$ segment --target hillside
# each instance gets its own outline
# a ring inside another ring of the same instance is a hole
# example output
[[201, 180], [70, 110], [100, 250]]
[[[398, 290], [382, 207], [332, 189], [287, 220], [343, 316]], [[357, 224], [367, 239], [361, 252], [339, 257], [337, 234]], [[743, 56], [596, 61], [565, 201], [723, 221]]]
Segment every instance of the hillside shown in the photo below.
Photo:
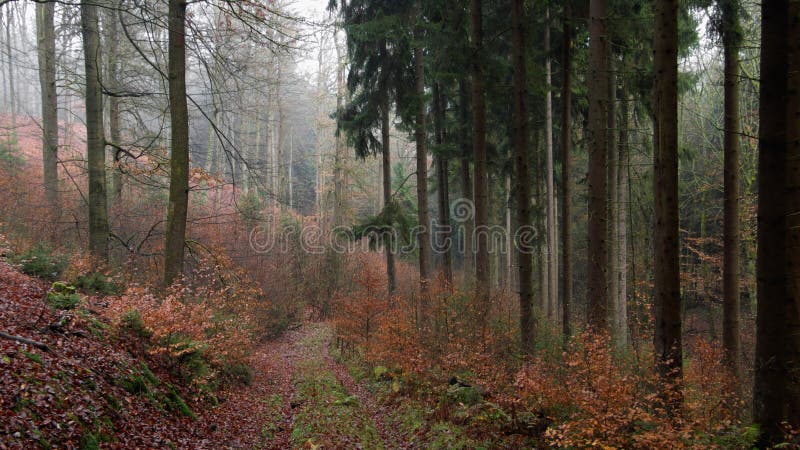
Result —
[[[0, 341], [0, 414], [0, 448], [30, 448], [34, 446], [68, 448], [92, 448], [104, 440], [114, 447], [163, 447], [172, 444], [182, 447], [204, 442], [199, 430], [188, 415], [191, 407], [184, 404], [177, 389], [172, 387], [168, 379], [156, 377], [147, 367], [147, 362], [126, 351], [124, 339], [112, 333], [99, 311], [106, 304], [100, 299], [90, 298], [73, 310], [59, 310], [45, 304], [49, 284], [20, 273], [4, 262], [0, 262], [0, 331], [3, 337]], [[13, 340], [11, 336], [29, 339], [39, 344], [33, 345]]]

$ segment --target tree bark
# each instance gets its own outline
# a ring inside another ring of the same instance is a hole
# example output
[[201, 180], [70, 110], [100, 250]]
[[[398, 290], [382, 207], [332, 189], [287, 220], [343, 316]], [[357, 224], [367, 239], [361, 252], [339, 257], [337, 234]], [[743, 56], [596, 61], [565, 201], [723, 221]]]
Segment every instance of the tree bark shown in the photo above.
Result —
[[588, 324], [598, 331], [607, 332], [608, 299], [606, 270], [607, 258], [607, 152], [608, 79], [607, 60], [608, 48], [606, 26], [607, 0], [591, 0], [589, 30], [590, 34], [589, 57], [589, 128], [588, 211], [589, 218], [588, 231], [588, 284], [587, 288]]
[[[106, 36], [106, 71], [107, 77], [106, 88], [114, 92], [118, 91], [119, 87], [118, 77], [119, 65], [119, 56], [118, 51], [119, 47], [118, 26], [115, 5], [113, 4], [104, 9], [104, 25]], [[108, 100], [108, 118], [110, 139], [113, 144], [121, 145], [120, 98], [116, 95], [109, 95]], [[113, 146], [111, 147], [113, 166], [111, 173], [111, 194], [112, 204], [120, 202], [122, 193], [122, 173], [120, 167], [120, 152]]]
[[618, 191], [619, 154], [616, 144], [617, 120], [616, 113], [616, 80], [613, 51], [609, 48], [608, 61], [608, 114], [607, 125], [608, 171], [608, 237], [607, 241], [608, 255], [608, 262], [607, 266], [608, 280], [609, 317], [613, 342], [618, 348], [622, 347], [625, 332], [619, 320], [619, 313], [621, 300], [618, 295], [619, 250], [618, 239]]
[[723, 345], [725, 361], [737, 379], [741, 378], [740, 367], [740, 289], [739, 285], [740, 269], [739, 257], [740, 252], [739, 209], [739, 141], [740, 137], [739, 96], [739, 55], [740, 33], [738, 16], [740, 7], [738, 0], [720, 0], [723, 27], [722, 32], [724, 59], [724, 175], [723, 271]]
[[[390, 107], [389, 96], [388, 75], [385, 70], [381, 70], [381, 80], [383, 95], [381, 102], [381, 125], [382, 147], [382, 175], [383, 203], [384, 211], [392, 211], [392, 190], [390, 124]], [[390, 295], [395, 293], [396, 289], [396, 272], [394, 254], [395, 234], [393, 229], [386, 237], [384, 244], [386, 256], [386, 265], [388, 285], [388, 291]], [[385, 39], [381, 41], [381, 60], [386, 61], [388, 57], [386, 43]]]
[[553, 121], [551, 65], [550, 25], [549, 21], [550, 15], [548, 6], [546, 14], [546, 20], [544, 41], [546, 57], [545, 67], [546, 79], [546, 97], [545, 131], [547, 200], [546, 207], [547, 254], [548, 294], [548, 310], [550, 320], [555, 321], [558, 315], [558, 265], [556, 235], [555, 189], [553, 175], [554, 170], [553, 157]]
[[616, 241], [618, 261], [616, 266], [617, 270], [616, 297], [618, 302], [616, 311], [616, 325], [621, 332], [617, 335], [619, 347], [625, 347], [628, 343], [627, 296], [627, 248], [628, 236], [627, 225], [628, 221], [629, 183], [628, 173], [629, 169], [629, 134], [628, 130], [630, 122], [629, 101], [631, 101], [623, 82], [620, 98], [620, 114], [621, 120], [619, 128], [617, 183], [617, 193], [616, 224], [617, 228]]
[[[464, 78], [459, 78], [459, 87], [460, 143], [461, 148], [460, 163], [461, 193], [463, 201], [469, 204], [473, 201], [472, 188], [472, 178], [470, 172], [470, 162], [472, 151], [472, 147], [470, 142], [468, 129], [470, 121], [469, 116], [469, 104], [467, 83]], [[474, 275], [474, 249], [473, 245], [474, 215], [474, 210], [470, 209], [469, 214], [464, 218], [463, 225], [463, 235], [464, 243], [463, 247], [464, 261], [463, 271], [464, 273], [464, 285], [471, 286]]]
[[571, 237], [571, 218], [570, 214], [571, 198], [570, 172], [571, 168], [571, 135], [570, 131], [571, 119], [571, 67], [572, 63], [571, 52], [571, 42], [572, 28], [570, 23], [571, 17], [570, 0], [568, 0], [564, 8], [563, 27], [562, 60], [562, 103], [561, 130], [562, 156], [562, 271], [561, 283], [562, 303], [562, 332], [565, 342], [569, 339], [571, 332], [570, 320], [572, 296]]
[[785, 288], [788, 294], [787, 311], [787, 350], [789, 406], [788, 421], [793, 429], [797, 429], [800, 424], [800, 2], [796, 0], [789, 0], [787, 40], [788, 59], [787, 84], [788, 88], [786, 105], [787, 109], [787, 160], [786, 167], [787, 173], [784, 215], [786, 219], [787, 239], [787, 278]]
[[186, 58], [185, 47], [185, 17], [187, 5], [186, 0], [169, 0], [168, 70], [171, 129], [171, 148], [169, 203], [166, 234], [164, 284], [168, 286], [183, 272], [184, 250], [188, 209], [189, 131], [185, 73]]
[[85, 66], [86, 88], [85, 104], [86, 114], [86, 122], [89, 196], [89, 252], [104, 262], [108, 262], [108, 239], [109, 231], [107, 209], [106, 178], [103, 125], [102, 91], [100, 81], [100, 60], [97, 6], [84, 0], [81, 4], [81, 17]]
[[36, 3], [37, 23], [37, 43], [39, 71], [39, 77], [41, 92], [42, 136], [43, 172], [43, 178], [46, 198], [48, 205], [50, 219], [54, 221], [58, 219], [59, 211], [58, 174], [57, 166], [58, 160], [58, 129], [57, 104], [55, 38], [54, 13], [55, 3]]
[[9, 9], [7, 16], [6, 31], [6, 46], [8, 77], [7, 75], [10, 110], [12, 125], [11, 137], [15, 143], [17, 134], [16, 125], [16, 116], [19, 102], [16, 89], [14, 75], [14, 68], [12, 64], [13, 57], [12, 46], [11, 31], [13, 23], [13, 12]]
[[784, 441], [783, 421], [794, 429], [800, 424], [800, 396], [798, 392], [798, 304], [800, 293], [798, 287], [800, 256], [800, 233], [797, 213], [800, 208], [800, 95], [797, 85], [800, 68], [800, 5], [795, 1], [776, 0], [761, 3], [761, 83], [759, 109], [758, 215], [757, 246], [757, 327], [754, 391], [754, 421], [760, 426], [761, 434], [757, 446], [761, 449]]
[[413, 49], [414, 61], [416, 104], [415, 130], [416, 152], [418, 219], [420, 230], [418, 234], [419, 256], [420, 290], [422, 295], [421, 306], [421, 318], [425, 324], [428, 320], [427, 301], [426, 297], [428, 292], [430, 273], [430, 249], [427, 181], [427, 163], [425, 109], [425, 80], [423, 50], [421, 41], [423, 37], [423, 32], [421, 24], [422, 19], [422, 8], [420, 0], [416, 2], [418, 24], [415, 26], [414, 35], [417, 42]]
[[471, 0], [470, 9], [471, 13], [472, 61], [472, 94], [474, 179], [475, 239], [476, 250], [475, 254], [476, 286], [480, 327], [483, 333], [488, 318], [491, 286], [490, 271], [488, 219], [488, 181], [486, 144], [485, 91], [483, 71], [483, 39], [482, 6], [481, 0]]
[[521, 347], [528, 353], [533, 351], [534, 326], [532, 312], [532, 258], [529, 240], [522, 240], [523, 233], [532, 231], [528, 145], [527, 112], [525, 101], [527, 94], [527, 83], [525, 59], [525, 48], [524, 9], [523, 0], [512, 0], [512, 60], [514, 73], [513, 84], [514, 99], [513, 110], [513, 135], [518, 231], [515, 235], [515, 248], [518, 256], [519, 272], [519, 291]]
[[442, 232], [437, 234], [442, 241], [437, 243], [437, 251], [442, 252], [442, 272], [445, 283], [448, 287], [452, 286], [453, 281], [451, 245], [448, 244], [451, 239], [449, 209], [449, 170], [447, 157], [443, 154], [445, 109], [444, 98], [440, 83], [436, 82], [433, 87], [434, 107], [434, 129], [435, 141], [438, 148], [438, 153], [436, 157], [438, 191], [438, 206], [439, 226]]
[[[678, 73], [677, 52], [678, 39], [677, 30], [678, 0], [658, 0], [655, 5], [654, 50], [654, 70], [655, 78], [653, 103], [654, 113], [654, 167], [653, 184], [654, 206], [654, 279], [655, 363], [667, 389], [675, 388], [682, 376], [681, 303], [679, 268], [679, 246], [677, 130], [677, 77]], [[678, 395], [676, 390], [670, 397]]]

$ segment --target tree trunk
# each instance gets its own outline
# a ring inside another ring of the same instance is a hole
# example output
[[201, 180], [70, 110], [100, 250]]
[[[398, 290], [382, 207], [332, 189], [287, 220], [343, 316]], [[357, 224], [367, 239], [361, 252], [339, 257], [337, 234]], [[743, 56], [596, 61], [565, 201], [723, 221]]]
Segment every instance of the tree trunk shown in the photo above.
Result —
[[787, 362], [789, 403], [788, 421], [792, 429], [797, 429], [800, 424], [800, 213], [800, 150], [800, 1], [789, 1], [789, 23], [787, 40], [789, 69], [787, 73], [787, 153], [786, 169], [787, 173], [786, 203], [783, 214], [786, 219], [787, 239], [787, 276], [785, 289], [788, 294], [787, 311], [785, 315], [787, 319]]
[[543, 160], [545, 159], [545, 150], [543, 129], [539, 128], [534, 134], [535, 158], [535, 178], [534, 204], [536, 208], [536, 226], [545, 231], [544, 235], [537, 240], [537, 247], [535, 265], [538, 277], [540, 315], [545, 318], [550, 317], [550, 287], [548, 269], [547, 240], [548, 234], [546, 216], [546, 176], [543, 172], [545, 167]]
[[546, 96], [545, 133], [547, 198], [546, 202], [547, 257], [548, 291], [548, 306], [549, 318], [554, 322], [558, 317], [558, 266], [556, 234], [555, 190], [553, 176], [554, 169], [553, 158], [553, 113], [551, 88], [552, 84], [551, 75], [549, 6], [546, 12], [546, 20], [544, 42], [546, 57], [545, 67], [546, 79]]
[[476, 239], [475, 265], [476, 273], [476, 291], [481, 331], [485, 333], [485, 327], [488, 319], [490, 296], [490, 270], [488, 220], [488, 181], [486, 143], [485, 92], [483, 70], [483, 43], [482, 4], [481, 0], [471, 0], [471, 10], [472, 60], [472, 96], [473, 130], [474, 184], [475, 228], [474, 235]]
[[104, 262], [108, 262], [108, 239], [109, 231], [107, 209], [106, 180], [103, 123], [102, 91], [100, 81], [100, 61], [97, 7], [84, 0], [81, 4], [81, 17], [85, 65], [86, 89], [86, 121], [89, 197], [89, 251]]
[[800, 425], [800, 396], [798, 392], [798, 318], [800, 250], [800, 225], [797, 212], [800, 208], [800, 95], [797, 88], [800, 68], [800, 5], [795, 1], [775, 0], [761, 3], [761, 85], [760, 96], [757, 257], [757, 293], [758, 299], [754, 399], [754, 420], [760, 427], [761, 435], [757, 445], [763, 448], [785, 441], [783, 421], [794, 429]]
[[[514, 277], [513, 254], [514, 250], [513, 241], [514, 232], [512, 226], [512, 212], [513, 202], [512, 177], [511, 173], [506, 173], [505, 180], [505, 190], [506, 196], [505, 201], [506, 205], [505, 210], [505, 232], [506, 236], [505, 245], [505, 276], [504, 280], [506, 290], [510, 293], [514, 287]], [[513, 154], [508, 156], [512, 158]]]
[[278, 120], [277, 129], [275, 171], [277, 186], [277, 191], [275, 192], [278, 208], [282, 210], [282, 205], [286, 202], [285, 193], [286, 183], [284, 165], [285, 159], [284, 155], [286, 114], [284, 108], [282, 82], [282, 69], [279, 63], [277, 71], [276, 94], [277, 110]]
[[439, 225], [441, 232], [437, 231], [437, 251], [442, 252], [442, 271], [445, 283], [449, 288], [453, 284], [451, 247], [449, 243], [451, 239], [449, 209], [449, 174], [447, 157], [443, 155], [444, 131], [444, 97], [439, 83], [435, 83], [433, 88], [435, 141], [438, 148], [436, 159], [438, 191], [438, 207]]
[[724, 77], [724, 201], [723, 246], [723, 345], [726, 362], [736, 378], [740, 379], [740, 355], [741, 351], [740, 336], [740, 274], [739, 264], [740, 244], [739, 217], [739, 141], [740, 137], [739, 98], [739, 45], [741, 40], [738, 15], [740, 6], [738, 0], [720, 0], [723, 26]]
[[532, 312], [532, 253], [530, 248], [532, 233], [529, 165], [528, 148], [527, 113], [525, 102], [527, 95], [527, 84], [525, 58], [525, 37], [523, 0], [512, 0], [512, 60], [514, 73], [513, 84], [514, 99], [513, 110], [513, 136], [518, 230], [515, 234], [515, 247], [518, 255], [519, 273], [520, 334], [522, 348], [529, 353], [533, 351], [534, 326]]
[[[472, 151], [468, 130], [469, 124], [469, 104], [467, 83], [464, 78], [459, 78], [459, 85], [460, 144], [461, 148], [460, 163], [461, 193], [463, 202], [472, 205], [473, 198], [472, 191], [472, 179], [470, 173], [470, 159]], [[474, 249], [473, 245], [474, 221], [474, 208], [470, 207], [468, 213], [463, 219], [463, 244], [464, 264], [463, 268], [464, 276], [464, 284], [469, 287], [472, 283], [474, 272]]]
[[571, 235], [571, 218], [570, 214], [571, 198], [570, 174], [571, 160], [571, 136], [570, 132], [571, 118], [571, 45], [572, 28], [570, 23], [571, 17], [570, 0], [567, 0], [564, 10], [562, 54], [562, 104], [561, 131], [562, 155], [562, 271], [561, 283], [562, 303], [562, 331], [565, 343], [569, 338], [571, 334], [570, 320], [572, 296]]
[[[679, 268], [679, 246], [677, 130], [677, 77], [678, 73], [677, 52], [677, 22], [678, 0], [657, 0], [655, 7], [654, 50], [654, 70], [655, 78], [653, 103], [654, 111], [654, 167], [653, 184], [654, 206], [654, 308], [655, 333], [654, 340], [656, 365], [667, 389], [675, 388], [682, 376], [681, 303]], [[676, 391], [669, 396], [673, 399], [678, 395]]]
[[607, 12], [606, 0], [590, 0], [590, 13], [589, 30], [590, 34], [588, 91], [589, 91], [589, 133], [588, 206], [588, 284], [587, 288], [588, 324], [599, 331], [607, 331], [608, 299], [606, 269], [607, 257], [607, 155], [608, 74], [607, 65], [608, 46], [605, 20]]
[[[344, 213], [346, 208], [344, 191], [343, 168], [345, 153], [346, 151], [343, 138], [337, 135], [335, 138], [335, 149], [333, 175], [334, 183], [334, 192], [333, 223], [336, 228], [344, 224]], [[345, 92], [345, 76], [344, 72], [345, 68], [342, 49], [337, 36], [336, 31], [334, 31], [333, 38], [337, 56], [336, 65], [337, 94], [336, 97], [337, 111], [341, 109], [343, 105]], [[384, 187], [384, 196], [385, 194], [385, 185]]]
[[616, 311], [616, 325], [620, 332], [617, 336], [619, 347], [625, 347], [628, 343], [627, 296], [627, 245], [628, 237], [627, 232], [629, 192], [629, 179], [628, 175], [629, 165], [629, 137], [628, 133], [629, 123], [629, 103], [630, 99], [624, 86], [621, 90], [620, 103], [620, 114], [621, 120], [619, 128], [619, 140], [618, 145], [619, 151], [617, 175], [617, 193], [616, 224], [617, 228], [616, 243], [618, 260], [616, 266], [617, 271], [616, 296], [618, 302]]
[[[382, 71], [381, 79], [383, 94], [381, 101], [381, 124], [382, 146], [382, 163], [383, 203], [384, 211], [388, 212], [393, 209], [392, 202], [392, 191], [390, 129], [390, 109], [388, 81], [386, 77], [385, 71]], [[396, 272], [394, 254], [396, 236], [393, 229], [386, 237], [386, 242], [384, 242], [386, 257], [386, 265], [388, 285], [388, 291], [390, 295], [395, 293], [396, 289]], [[386, 41], [382, 39], [380, 50], [383, 62], [387, 59]]]
[[[119, 46], [118, 26], [115, 3], [104, 9], [104, 25], [106, 36], [106, 71], [107, 75], [106, 88], [116, 94], [119, 88], [118, 76], [119, 60], [118, 50]], [[108, 100], [109, 135], [112, 143], [117, 146], [121, 144], [120, 113], [120, 98], [116, 95], [109, 95]], [[111, 176], [111, 199], [113, 204], [121, 200], [122, 186], [122, 173], [119, 167], [120, 159], [120, 153], [113, 145], [111, 148], [113, 165]]]
[[18, 101], [14, 77], [14, 67], [12, 64], [13, 59], [11, 33], [13, 22], [13, 13], [9, 8], [7, 16], [6, 31], [6, 54], [8, 59], [7, 63], [8, 73], [8, 87], [10, 106], [10, 111], [12, 123], [12, 129], [11, 134], [13, 142], [16, 142], [16, 137], [17, 133], [16, 126], [16, 117], [19, 99]]
[[417, 99], [415, 125], [417, 185], [418, 219], [420, 230], [418, 234], [419, 254], [420, 289], [422, 294], [421, 307], [421, 317], [424, 323], [428, 323], [427, 299], [428, 287], [430, 275], [430, 251], [428, 201], [427, 194], [427, 164], [425, 110], [424, 96], [425, 92], [425, 80], [422, 42], [423, 34], [421, 23], [422, 19], [422, 7], [419, 0], [416, 5], [418, 23], [415, 28], [414, 33], [417, 42], [414, 48], [415, 88]]
[[171, 148], [169, 203], [166, 235], [164, 284], [168, 286], [183, 272], [184, 249], [188, 208], [189, 131], [185, 73], [186, 56], [185, 51], [185, 17], [187, 4], [186, 0], [169, 0], [168, 70], [171, 129]]
[[36, 3], [37, 23], [37, 41], [39, 72], [39, 77], [41, 93], [42, 135], [43, 175], [45, 194], [48, 205], [48, 215], [52, 221], [57, 221], [59, 214], [58, 172], [57, 168], [58, 160], [58, 128], [55, 48], [54, 3]]
[[616, 80], [613, 55], [613, 50], [609, 49], [608, 68], [608, 114], [607, 125], [608, 171], [608, 236], [607, 240], [608, 256], [608, 262], [607, 266], [608, 274], [609, 319], [611, 326], [611, 333], [614, 343], [618, 348], [622, 348], [625, 332], [619, 320], [619, 314], [621, 300], [618, 295], [619, 249], [617, 240], [618, 234], [618, 195], [619, 189], [618, 182], [619, 156], [616, 144]]

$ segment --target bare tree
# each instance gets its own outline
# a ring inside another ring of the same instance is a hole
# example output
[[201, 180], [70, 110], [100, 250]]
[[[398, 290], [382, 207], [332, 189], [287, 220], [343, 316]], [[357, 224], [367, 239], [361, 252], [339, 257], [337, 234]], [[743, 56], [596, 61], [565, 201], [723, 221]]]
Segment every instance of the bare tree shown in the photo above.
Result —
[[188, 207], [189, 133], [188, 110], [186, 96], [186, 49], [185, 42], [186, 34], [185, 17], [187, 4], [186, 0], [169, 0], [169, 11], [168, 72], [171, 133], [170, 186], [165, 249], [164, 284], [169, 285], [183, 272], [184, 252]]
[[108, 261], [108, 240], [109, 232], [107, 204], [105, 155], [105, 143], [103, 129], [102, 89], [100, 79], [101, 55], [99, 47], [100, 39], [98, 27], [97, 5], [87, 1], [81, 1], [81, 17], [86, 85], [86, 94], [85, 98], [86, 112], [87, 153], [89, 181], [89, 251], [94, 255], [104, 261]]
[[48, 204], [51, 219], [57, 219], [59, 212], [58, 175], [58, 130], [56, 78], [55, 28], [54, 21], [55, 3], [37, 3], [36, 7], [37, 29], [37, 50], [39, 69], [39, 79], [41, 91], [42, 139], [43, 175], [45, 194]]

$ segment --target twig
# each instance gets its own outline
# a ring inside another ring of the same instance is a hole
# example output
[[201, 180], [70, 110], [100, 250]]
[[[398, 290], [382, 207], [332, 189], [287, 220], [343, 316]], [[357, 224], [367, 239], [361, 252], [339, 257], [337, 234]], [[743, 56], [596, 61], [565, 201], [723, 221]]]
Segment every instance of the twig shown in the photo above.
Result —
[[2, 338], [22, 343], [27, 344], [40, 349], [44, 351], [49, 352], [51, 347], [41, 342], [37, 341], [14, 335], [8, 334], [0, 331], [0, 338]]

